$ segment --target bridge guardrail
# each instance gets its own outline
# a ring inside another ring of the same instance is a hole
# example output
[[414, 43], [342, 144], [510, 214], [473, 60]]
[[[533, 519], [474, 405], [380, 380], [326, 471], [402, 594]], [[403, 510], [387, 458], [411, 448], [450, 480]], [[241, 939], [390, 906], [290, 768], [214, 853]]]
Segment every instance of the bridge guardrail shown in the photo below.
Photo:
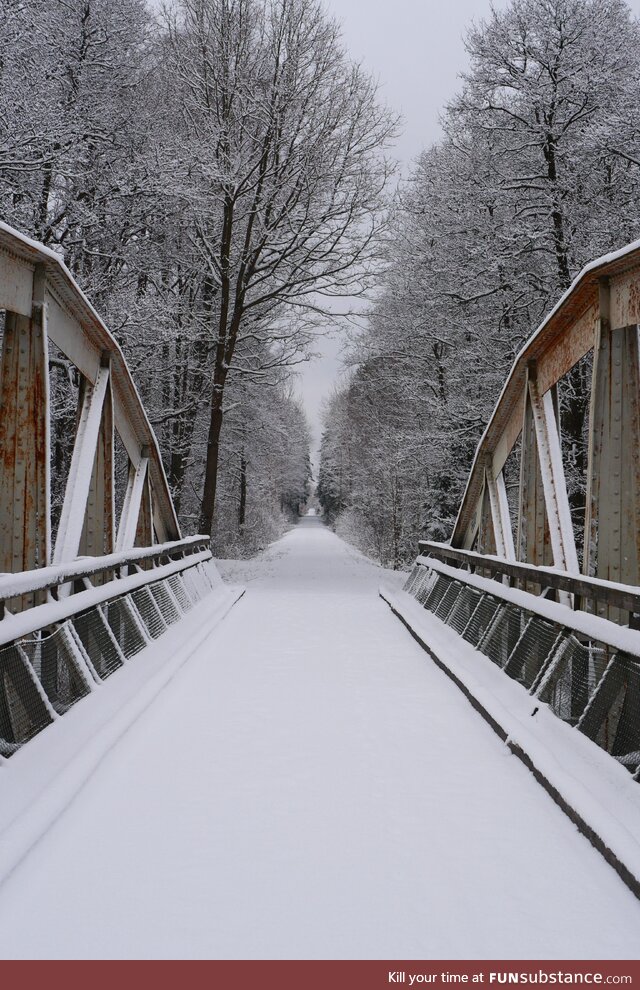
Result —
[[588, 601], [596, 605], [611, 606], [630, 613], [630, 622], [634, 625], [634, 616], [640, 617], [640, 588], [582, 575], [574, 575], [561, 570], [508, 560], [495, 556], [454, 547], [450, 545], [432, 541], [419, 541], [419, 552], [430, 555], [444, 561], [449, 560], [476, 570], [488, 572], [494, 577], [507, 577], [517, 582], [516, 586], [538, 585], [542, 591], [549, 589], [566, 592], [573, 596], [574, 608], [578, 609]]
[[[404, 588], [423, 608], [427, 609], [553, 712], [561, 720], [580, 731], [627, 768], [635, 780], [640, 780], [640, 722], [636, 716], [640, 706], [640, 631], [619, 626], [599, 616], [573, 610], [569, 607], [446, 564], [442, 560], [423, 556], [417, 560]], [[442, 557], [459, 552], [435, 543], [432, 551]], [[478, 566], [487, 569], [487, 557], [471, 554]], [[489, 567], [499, 574], [503, 562], [492, 560]], [[613, 588], [612, 593], [628, 594]]]
[[[36, 734], [66, 713], [70, 708], [159, 637], [207, 595], [223, 585], [214, 564], [207, 537], [199, 536], [172, 542], [24, 573], [0, 575], [0, 592], [3, 602], [35, 591], [50, 599], [15, 615], [6, 610], [0, 626], [0, 758], [8, 758]], [[91, 577], [111, 578], [98, 586], [91, 583]], [[151, 569], [141, 568], [151, 561]]]

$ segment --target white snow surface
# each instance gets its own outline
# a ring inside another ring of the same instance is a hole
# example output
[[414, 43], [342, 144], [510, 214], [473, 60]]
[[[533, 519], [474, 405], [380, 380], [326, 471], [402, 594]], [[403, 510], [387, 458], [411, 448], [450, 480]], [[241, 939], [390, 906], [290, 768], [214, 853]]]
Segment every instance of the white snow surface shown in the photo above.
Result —
[[220, 564], [223, 574], [248, 585], [247, 593], [105, 755], [81, 790], [0, 888], [0, 956], [7, 958], [635, 958], [640, 930], [640, 903], [412, 638], [377, 595], [381, 576], [399, 586], [400, 576], [387, 574], [332, 535], [317, 518], [308, 517], [257, 561]]

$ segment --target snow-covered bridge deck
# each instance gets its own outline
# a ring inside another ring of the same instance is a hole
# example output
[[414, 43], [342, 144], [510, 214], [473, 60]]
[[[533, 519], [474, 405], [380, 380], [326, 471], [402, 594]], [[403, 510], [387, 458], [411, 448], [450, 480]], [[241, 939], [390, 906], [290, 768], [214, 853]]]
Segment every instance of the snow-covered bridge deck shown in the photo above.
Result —
[[108, 752], [68, 807], [0, 888], [0, 957], [65, 957], [364, 958], [635, 957], [640, 929], [640, 903], [395, 619], [376, 593], [382, 573], [312, 518], [307, 518], [257, 562], [227, 565], [227, 576], [247, 583], [247, 593]]

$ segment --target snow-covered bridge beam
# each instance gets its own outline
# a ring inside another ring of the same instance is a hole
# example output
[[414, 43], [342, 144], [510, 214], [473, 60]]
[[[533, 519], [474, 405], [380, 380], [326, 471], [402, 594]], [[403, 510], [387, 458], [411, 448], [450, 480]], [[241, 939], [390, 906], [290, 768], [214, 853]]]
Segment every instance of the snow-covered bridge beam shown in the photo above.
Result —
[[[563, 465], [556, 389], [560, 381], [586, 356], [592, 354], [592, 387], [588, 427], [589, 445], [583, 567], [584, 573], [630, 585], [640, 585], [640, 364], [638, 338], [640, 319], [640, 241], [588, 264], [517, 357], [479, 446], [451, 539], [452, 546], [510, 556], [507, 530], [515, 533], [515, 554], [518, 560], [542, 566], [551, 564], [575, 575], [578, 562]], [[495, 485], [499, 487], [508, 458], [520, 440], [519, 519], [498, 515]]]
[[[31, 288], [28, 315], [9, 310], [5, 313], [0, 382], [0, 570], [11, 572], [46, 566], [50, 561], [50, 504], [48, 415], [49, 395], [46, 314], [44, 304], [45, 271], [41, 263], [30, 267]], [[22, 284], [22, 296], [14, 292], [15, 283], [11, 281], [0, 296], [19, 303], [27, 298]], [[0, 267], [0, 276], [6, 271]]]
[[[0, 397], [0, 569], [6, 573], [45, 567], [51, 562], [51, 513], [49, 369], [53, 345], [75, 371], [79, 387], [79, 404], [75, 436], [68, 436], [68, 446], [73, 448], [53, 557], [55, 563], [74, 560], [79, 553], [97, 555], [113, 551], [116, 529], [121, 535], [121, 548], [179, 539], [180, 531], [157, 442], [119, 346], [76, 283], [57, 254], [0, 222], [0, 318], [2, 341]], [[130, 490], [122, 521], [115, 520], [115, 433], [119, 437], [129, 461]], [[34, 596], [26, 596], [23, 607], [35, 604]]]

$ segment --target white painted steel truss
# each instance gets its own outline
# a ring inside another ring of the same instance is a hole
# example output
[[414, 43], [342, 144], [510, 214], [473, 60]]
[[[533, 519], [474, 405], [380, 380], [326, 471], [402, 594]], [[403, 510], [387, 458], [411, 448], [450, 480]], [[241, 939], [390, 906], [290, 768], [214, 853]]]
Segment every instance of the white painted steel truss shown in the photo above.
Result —
[[[157, 442], [120, 348], [59, 257], [53, 252], [0, 222], [0, 311], [5, 311], [0, 386], [0, 571], [14, 573], [71, 562], [81, 555], [97, 556], [179, 539], [180, 531]], [[50, 409], [48, 340], [70, 361], [80, 375], [79, 406], [71, 462], [55, 545], [51, 547]], [[114, 438], [117, 431], [129, 459], [129, 481], [120, 518], [116, 519], [114, 500]], [[26, 596], [23, 607], [35, 604]]]
[[[640, 317], [640, 241], [588, 265], [518, 355], [477, 451], [451, 540], [451, 546], [544, 567], [550, 566], [577, 577], [580, 572], [563, 463], [557, 404], [557, 384], [584, 357], [592, 352], [592, 382], [588, 429], [589, 445], [582, 573], [631, 586], [640, 586], [640, 369], [638, 344]], [[511, 517], [505, 487], [504, 464], [520, 439], [520, 471], [517, 519]]]

